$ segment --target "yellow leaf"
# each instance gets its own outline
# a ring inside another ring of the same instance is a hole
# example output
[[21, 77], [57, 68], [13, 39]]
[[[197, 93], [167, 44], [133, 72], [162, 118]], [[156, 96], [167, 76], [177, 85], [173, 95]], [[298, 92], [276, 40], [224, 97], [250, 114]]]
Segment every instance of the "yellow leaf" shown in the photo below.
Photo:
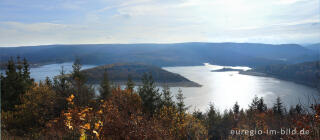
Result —
[[88, 123], [84, 125], [85, 130], [86, 129], [90, 129], [90, 124]]
[[99, 109], [98, 114], [103, 114], [102, 110], [100, 110]]
[[99, 129], [100, 125], [99, 123], [95, 123], [95, 129]]

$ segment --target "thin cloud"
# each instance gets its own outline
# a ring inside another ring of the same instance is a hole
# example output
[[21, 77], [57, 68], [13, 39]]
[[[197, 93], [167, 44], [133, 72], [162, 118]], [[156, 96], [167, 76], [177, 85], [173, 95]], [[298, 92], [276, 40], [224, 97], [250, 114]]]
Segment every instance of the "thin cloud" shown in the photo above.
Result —
[[231, 41], [239, 42], [282, 43], [311, 43], [320, 41], [319, 28], [319, 1], [315, 0], [236, 0], [152, 0], [83, 0], [75, 1], [69, 0], [65, 1], [57, 0], [48, 1], [34, 0], [23, 2], [16, 0], [5, 0], [0, 6], [0, 46], [40, 45], [45, 44], [113, 43], [142, 43], [146, 42], [153, 43], [202, 41], [219, 42]]

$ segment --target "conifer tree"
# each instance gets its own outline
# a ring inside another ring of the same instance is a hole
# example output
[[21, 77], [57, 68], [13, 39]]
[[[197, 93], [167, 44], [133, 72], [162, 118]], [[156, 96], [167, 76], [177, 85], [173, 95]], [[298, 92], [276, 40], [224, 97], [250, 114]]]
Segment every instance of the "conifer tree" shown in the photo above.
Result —
[[185, 97], [183, 96], [181, 88], [180, 90], [179, 88], [178, 93], [176, 96], [177, 102], [176, 104], [179, 115], [180, 114], [186, 113], [184, 112], [188, 109], [187, 108], [184, 102]]
[[295, 108], [295, 110], [297, 114], [301, 114], [303, 110], [300, 104], [297, 104]]
[[57, 76], [53, 78], [53, 87], [55, 91], [56, 91], [58, 95], [64, 98], [65, 98], [69, 97], [72, 91], [71, 90], [71, 84], [68, 79], [66, 74], [65, 73], [64, 67], [62, 65], [59, 76]]
[[133, 92], [134, 88], [134, 86], [135, 86], [133, 81], [131, 75], [128, 75], [128, 80], [126, 84], [126, 88], [128, 91]]
[[174, 101], [172, 99], [173, 96], [171, 95], [170, 88], [166, 85], [165, 85], [162, 90], [162, 105], [165, 106], [170, 107], [174, 107]]
[[259, 99], [256, 95], [249, 106], [249, 110], [252, 111], [257, 110], [257, 108], [259, 101]]
[[48, 87], [52, 87], [53, 85], [52, 80], [47, 76], [44, 82]]
[[90, 86], [86, 85], [86, 79], [85, 75], [81, 72], [81, 68], [82, 66], [79, 59], [76, 59], [74, 62], [73, 67], [72, 65], [73, 70], [71, 74], [71, 78], [72, 87], [74, 90], [75, 98], [75, 102], [76, 104], [81, 106], [88, 105], [90, 100], [94, 97], [94, 89]]
[[207, 122], [208, 120], [207, 124], [210, 125], [214, 124], [215, 119], [216, 121], [217, 114], [216, 109], [215, 109], [213, 104], [211, 102], [209, 105], [209, 110], [207, 112]]
[[200, 110], [196, 110], [192, 113], [193, 117], [194, 117], [200, 120], [201, 121], [203, 121], [205, 116], [204, 115]]
[[30, 66], [26, 58], [24, 58], [23, 61], [23, 78], [29, 86], [32, 85], [33, 80], [34, 81], [30, 76]]
[[73, 64], [72, 66], [73, 70], [71, 76], [72, 74], [72, 79], [76, 82], [80, 83], [78, 84], [83, 84], [85, 81], [85, 77], [81, 71], [80, 71], [82, 67], [81, 62], [80, 64], [80, 59], [76, 59]]
[[188, 109], [185, 104], [184, 101], [185, 97], [183, 96], [181, 88], [180, 90], [179, 88], [178, 93], [176, 96], [177, 103], [176, 104], [177, 111], [179, 120], [178, 119], [179, 123], [183, 123], [184, 119], [186, 115], [186, 110]]
[[217, 130], [219, 129], [219, 123], [221, 119], [220, 115], [219, 114], [216, 110], [213, 104], [211, 102], [209, 105], [209, 109], [206, 114], [207, 114], [206, 119], [206, 123], [208, 131], [209, 139], [220, 139], [219, 132], [221, 130]]
[[267, 106], [264, 102], [263, 97], [261, 97], [258, 102], [257, 107], [258, 111], [261, 112], [265, 112], [267, 110]]
[[54, 112], [58, 114], [64, 109], [67, 109], [67, 103], [66, 98], [70, 96], [72, 94], [74, 94], [72, 89], [72, 85], [70, 81], [68, 79], [67, 74], [66, 76], [64, 68], [62, 65], [59, 76], [57, 76], [53, 78], [53, 82], [52, 87], [55, 92], [56, 92], [57, 98], [56, 110], [58, 111]]
[[[13, 106], [20, 104], [20, 95], [25, 93], [32, 84], [33, 80], [33, 79], [30, 78], [29, 65], [26, 60], [27, 59], [23, 59], [25, 60], [23, 64], [21, 64], [20, 57], [17, 57], [18, 60], [17, 65], [15, 62], [12, 57], [8, 60], [5, 77], [4, 75], [2, 78], [1, 85], [1, 94], [2, 92], [1, 101], [2, 107], [4, 111], [11, 110], [15, 107]], [[24, 71], [22, 74], [22, 67], [28, 68], [23, 70]]]
[[142, 100], [142, 105], [143, 103], [144, 109], [145, 111], [151, 114], [156, 113], [154, 112], [158, 109], [161, 97], [159, 93], [159, 90], [156, 86], [153, 79], [151, 74], [147, 74], [145, 73], [142, 78], [142, 84], [144, 84], [140, 87], [139, 88], [138, 92]]
[[280, 115], [281, 117], [284, 113], [284, 111], [283, 104], [280, 97], [277, 97], [276, 102], [273, 107], [273, 111], [274, 113]]
[[233, 107], [233, 112], [236, 114], [240, 113], [239, 112], [240, 106], [239, 108], [238, 102], [236, 102]]
[[100, 84], [100, 91], [99, 89], [100, 93], [100, 99], [104, 99], [104, 100], [108, 98], [110, 96], [111, 92], [111, 88], [109, 83], [107, 70], [106, 69], [103, 75], [103, 78]]

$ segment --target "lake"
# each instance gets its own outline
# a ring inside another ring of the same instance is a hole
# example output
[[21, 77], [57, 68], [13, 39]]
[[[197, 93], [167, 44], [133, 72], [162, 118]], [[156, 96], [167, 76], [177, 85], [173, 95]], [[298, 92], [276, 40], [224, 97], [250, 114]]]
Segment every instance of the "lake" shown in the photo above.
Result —
[[[180, 88], [186, 98], [185, 103], [190, 106], [189, 111], [193, 111], [195, 108], [205, 112], [209, 108], [209, 103], [213, 103], [217, 109], [218, 109], [222, 112], [226, 109], [231, 109], [235, 102], [238, 102], [241, 108], [248, 108], [248, 104], [250, 104], [254, 96], [263, 97], [265, 100], [268, 107], [272, 106], [278, 96], [281, 98], [287, 107], [299, 103], [306, 104], [310, 103], [312, 98], [319, 99], [319, 93], [315, 89], [302, 85], [291, 82], [268, 77], [262, 77], [246, 75], [241, 75], [238, 71], [218, 72], [210, 72], [213, 70], [222, 69], [222, 66], [212, 65], [206, 63], [202, 66], [190, 66], [168, 67], [164, 67], [165, 70], [182, 75], [190, 80], [198, 83], [202, 85], [202, 87], [172, 87], [171, 89], [172, 93], [176, 94]], [[63, 63], [59, 64], [54, 64], [46, 65], [34, 68], [31, 68], [31, 75], [36, 81], [43, 80], [48, 76], [48, 77], [52, 78], [60, 73], [61, 67], [63, 66], [66, 73], [70, 73], [72, 69], [72, 63]], [[227, 67], [230, 68], [248, 70], [248, 67]], [[96, 65], [83, 65], [83, 69], [91, 68]]]
[[[263, 97], [268, 107], [272, 107], [273, 104], [278, 96], [282, 99], [286, 106], [289, 107], [299, 103], [306, 105], [313, 101], [313, 99], [320, 99], [318, 91], [312, 88], [292, 82], [277, 79], [269, 77], [262, 77], [238, 74], [240, 73], [238, 71], [218, 72], [210, 72], [213, 70], [221, 69], [224, 67], [215, 65], [206, 64], [203, 66], [196, 66], [174, 67], [165, 67], [164, 69], [174, 73], [177, 73], [204, 86], [201, 87], [180, 87], [186, 97], [185, 103], [193, 106], [189, 109], [192, 111], [196, 108], [202, 111], [206, 111], [209, 107], [209, 103], [213, 103], [220, 111], [224, 111], [226, 109], [231, 109], [237, 101], [241, 108], [247, 108], [255, 96]], [[247, 70], [250, 68], [244, 67], [228, 67], [231, 68]], [[175, 94], [179, 88], [170, 88]]]
[[[59, 75], [62, 68], [62, 66], [66, 74], [67, 73], [71, 73], [72, 69], [73, 62], [69, 62], [67, 63], [62, 63], [54, 64], [44, 65], [39, 67], [31, 68], [30, 71], [30, 76], [35, 79], [35, 81], [39, 82], [41, 80], [45, 80], [48, 75], [49, 78], [53, 78], [55, 76]], [[91, 68], [97, 66], [95, 65], [82, 65], [82, 69], [86, 69]]]

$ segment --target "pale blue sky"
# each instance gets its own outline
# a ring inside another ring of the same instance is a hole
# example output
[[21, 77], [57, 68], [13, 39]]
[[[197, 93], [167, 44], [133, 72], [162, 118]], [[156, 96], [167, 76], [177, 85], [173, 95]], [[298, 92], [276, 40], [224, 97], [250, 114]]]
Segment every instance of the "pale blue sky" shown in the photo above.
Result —
[[284, 43], [299, 43], [299, 44], [320, 42], [320, 4], [319, 0], [0, 0], [0, 46], [19, 46], [34, 45], [57, 44], [90, 44], [113, 43], [162, 43], [185, 42], [253, 42], [279, 44]]

